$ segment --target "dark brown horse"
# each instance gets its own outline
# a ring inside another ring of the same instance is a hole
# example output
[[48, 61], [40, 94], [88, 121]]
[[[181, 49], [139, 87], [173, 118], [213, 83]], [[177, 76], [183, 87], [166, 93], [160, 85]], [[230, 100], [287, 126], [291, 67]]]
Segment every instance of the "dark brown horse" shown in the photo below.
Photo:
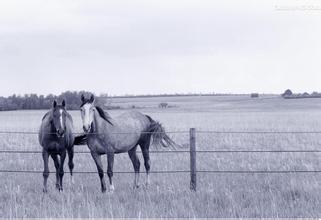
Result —
[[42, 155], [44, 163], [44, 170], [43, 174], [44, 180], [44, 187], [43, 191], [47, 193], [47, 180], [49, 176], [49, 169], [48, 165], [49, 155], [53, 159], [56, 170], [56, 187], [59, 191], [63, 190], [62, 180], [63, 180], [64, 171], [63, 167], [66, 156], [66, 150], [68, 153], [69, 161], [68, 163], [70, 171], [71, 179], [74, 166], [73, 162], [74, 150], [72, 146], [82, 144], [84, 136], [80, 136], [75, 138], [73, 132], [73, 121], [71, 116], [66, 110], [66, 105], [64, 100], [60, 106], [54, 100], [52, 109], [44, 115], [39, 132], [39, 142], [42, 147]]
[[146, 181], [146, 187], [149, 182], [150, 161], [149, 152], [150, 143], [152, 138], [154, 144], [163, 146], [164, 147], [175, 146], [176, 144], [168, 137], [160, 123], [156, 122], [152, 118], [137, 111], [132, 111], [122, 114], [116, 118], [112, 118], [105, 112], [101, 108], [94, 105], [94, 97], [93, 95], [87, 100], [83, 95], [81, 98], [82, 103], [81, 108], [81, 114], [84, 130], [87, 135], [87, 143], [93, 158], [96, 164], [101, 183], [101, 188], [102, 192], [106, 192], [106, 184], [104, 178], [103, 166], [101, 160], [101, 155], [107, 154], [107, 173], [109, 178], [110, 190], [114, 190], [113, 181], [112, 183], [113, 172], [114, 156], [115, 154], [127, 152], [132, 162], [135, 173], [134, 187], [137, 188], [139, 185], [139, 180], [140, 162], [136, 154], [137, 146], [139, 145], [142, 151], [147, 176]]

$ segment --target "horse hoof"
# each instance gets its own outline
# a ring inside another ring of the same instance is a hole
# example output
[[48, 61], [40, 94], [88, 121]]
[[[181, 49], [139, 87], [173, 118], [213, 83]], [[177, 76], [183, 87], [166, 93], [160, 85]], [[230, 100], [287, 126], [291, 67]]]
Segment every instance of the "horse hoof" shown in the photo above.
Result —
[[60, 185], [58, 184], [56, 184], [56, 189], [59, 190], [60, 190]]
[[112, 184], [109, 188], [109, 193], [113, 194], [111, 193], [113, 193], [115, 189], [113, 185]]
[[44, 188], [43, 191], [43, 193], [48, 193], [48, 190]]
[[73, 176], [71, 176], [71, 183], [73, 186], [74, 182], [75, 184]]
[[106, 192], [106, 188], [102, 188], [101, 190], [103, 194], [104, 193]]
[[63, 188], [60, 187], [59, 190], [59, 192], [63, 192]]

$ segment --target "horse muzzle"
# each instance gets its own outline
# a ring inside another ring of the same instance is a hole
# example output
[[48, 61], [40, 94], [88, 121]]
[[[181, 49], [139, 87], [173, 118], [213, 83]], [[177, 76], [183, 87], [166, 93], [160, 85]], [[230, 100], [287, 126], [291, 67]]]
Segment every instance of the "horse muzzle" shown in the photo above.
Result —
[[83, 129], [85, 133], [89, 133], [91, 129], [91, 126], [83, 126]]
[[57, 130], [57, 136], [61, 138], [62, 137], [64, 137], [65, 133], [65, 131], [63, 130]]

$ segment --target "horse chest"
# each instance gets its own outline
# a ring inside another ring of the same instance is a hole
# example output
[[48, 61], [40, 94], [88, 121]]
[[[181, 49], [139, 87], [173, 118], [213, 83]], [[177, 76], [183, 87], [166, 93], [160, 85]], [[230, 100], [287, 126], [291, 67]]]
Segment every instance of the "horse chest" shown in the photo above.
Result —
[[109, 145], [103, 141], [98, 139], [94, 139], [90, 138], [89, 140], [88, 138], [88, 146], [90, 150], [90, 151], [100, 153], [102, 154], [107, 152], [108, 151], [112, 151], [112, 149], [110, 149], [107, 147], [111, 145]]
[[54, 140], [56, 141], [52, 141], [45, 146], [46, 147], [48, 151], [56, 151], [58, 152], [66, 148], [66, 142], [63, 140]]

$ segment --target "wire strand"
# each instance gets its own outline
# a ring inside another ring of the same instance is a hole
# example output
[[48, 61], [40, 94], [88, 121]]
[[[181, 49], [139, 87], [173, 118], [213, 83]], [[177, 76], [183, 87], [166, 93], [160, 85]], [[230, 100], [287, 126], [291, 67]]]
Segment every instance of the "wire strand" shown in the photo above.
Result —
[[[149, 151], [149, 153], [155, 153], [155, 154], [159, 153], [163, 154], [180, 153], [189, 153], [193, 152], [198, 153], [321, 153], [321, 150], [200, 150], [194, 151], [184, 150], [186, 151], [181, 150], [175, 151], [176, 150], [173, 150], [169, 151]], [[20, 154], [18, 153], [25, 154], [39, 154], [43, 152], [41, 151], [20, 150], [0, 150], [0, 153], [9, 154]], [[89, 154], [92, 152], [88, 151], [76, 151], [73, 153], [78, 154]], [[138, 153], [142, 153], [142, 151], [135, 151]]]
[[[269, 170], [271, 171], [265, 170], [252, 170], [254, 171], [248, 170], [198, 170], [200, 171], [196, 171], [196, 173], [214, 173], [218, 174], [222, 173], [229, 174], [282, 174], [301, 173], [321, 173], [321, 170]], [[0, 170], [0, 173], [16, 173], [37, 174], [42, 174], [43, 172], [44, 171], [34, 170]], [[190, 173], [190, 171], [188, 170], [174, 170], [172, 171], [151, 171], [148, 173], [159, 174], [167, 174], [186, 173]], [[74, 171], [73, 174], [98, 174], [98, 172], [96, 171]], [[133, 174], [136, 172], [130, 171], [115, 171], [114, 174]], [[70, 172], [63, 172], [66, 174], [70, 174]], [[51, 171], [50, 174], [56, 173]]]
[[[221, 131], [207, 130], [209, 131], [201, 130], [196, 130], [196, 133], [203, 134], [321, 134], [321, 131]], [[0, 134], [27, 134], [34, 135], [32, 134], [37, 134], [40, 132], [30, 131], [0, 131]], [[142, 134], [153, 134], [157, 133], [178, 134], [187, 134], [190, 132], [188, 131], [166, 131], [164, 132], [139, 132]], [[112, 132], [108, 134], [133, 134], [133, 132]], [[73, 132], [74, 135], [82, 135], [85, 133], [81, 132]], [[90, 133], [86, 135], [96, 135], [105, 134], [103, 133]], [[54, 135], [57, 133], [46, 133], [46, 134], [50, 135]]]

